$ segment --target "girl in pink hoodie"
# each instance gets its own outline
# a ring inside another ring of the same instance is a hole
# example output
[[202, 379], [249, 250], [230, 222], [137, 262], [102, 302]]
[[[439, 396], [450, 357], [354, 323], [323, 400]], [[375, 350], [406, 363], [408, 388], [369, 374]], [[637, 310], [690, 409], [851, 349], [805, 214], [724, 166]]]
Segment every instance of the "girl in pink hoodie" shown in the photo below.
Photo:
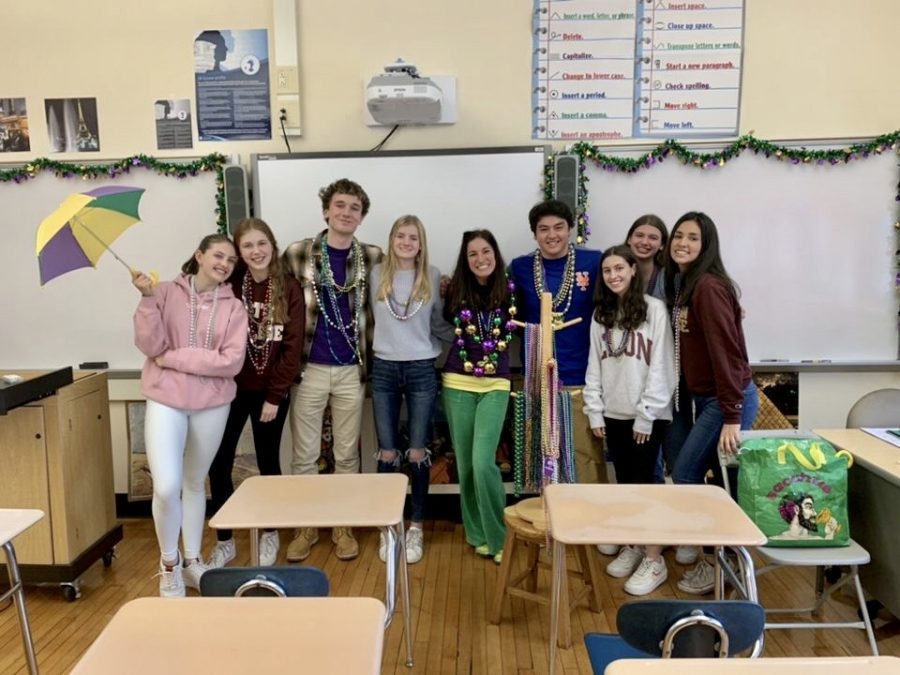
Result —
[[[199, 589], [199, 578], [206, 569], [200, 558], [206, 499], [204, 481], [222, 437], [231, 402], [237, 391], [233, 377], [242, 369], [247, 337], [247, 314], [227, 282], [236, 261], [235, 247], [226, 235], [214, 234], [204, 237], [194, 255], [182, 266], [182, 273], [173, 281], [154, 285], [149, 276], [135, 271], [132, 283], [143, 294], [134, 317], [135, 344], [147, 357], [141, 374], [142, 392], [147, 400], [145, 420], [145, 447], [153, 482], [152, 512], [160, 550], [160, 597], [184, 597], [186, 585]], [[179, 531], [183, 537], [184, 555], [179, 554], [178, 543]]]

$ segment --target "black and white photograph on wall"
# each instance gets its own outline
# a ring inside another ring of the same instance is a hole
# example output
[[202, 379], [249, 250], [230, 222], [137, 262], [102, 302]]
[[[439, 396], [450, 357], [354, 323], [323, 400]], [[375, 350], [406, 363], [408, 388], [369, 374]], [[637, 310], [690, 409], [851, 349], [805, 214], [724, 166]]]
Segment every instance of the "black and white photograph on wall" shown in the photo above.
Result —
[[54, 153], [94, 152], [100, 151], [98, 115], [96, 98], [44, 99], [47, 125], [49, 152]]
[[0, 152], [25, 152], [30, 150], [30, 141], [26, 102], [26, 98], [0, 98]]
[[199, 141], [261, 140], [271, 138], [271, 120], [268, 47], [268, 31], [264, 29], [246, 29], [242, 30], [203, 30], [194, 39], [194, 66], [198, 137]]
[[189, 149], [193, 147], [192, 142], [191, 111], [190, 99], [157, 99], [154, 104], [154, 111], [157, 145], [157, 149]]

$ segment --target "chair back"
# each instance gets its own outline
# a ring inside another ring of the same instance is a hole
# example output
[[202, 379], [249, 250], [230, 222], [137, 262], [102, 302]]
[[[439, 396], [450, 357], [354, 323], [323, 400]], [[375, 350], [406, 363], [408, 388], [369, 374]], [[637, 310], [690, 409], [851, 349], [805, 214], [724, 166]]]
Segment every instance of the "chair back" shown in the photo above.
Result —
[[716, 658], [733, 656], [750, 648], [762, 636], [765, 624], [764, 608], [754, 602], [739, 600], [705, 601], [661, 600], [647, 600], [623, 604], [618, 610], [617, 621], [620, 636], [629, 645], [648, 654], [665, 658]]
[[326, 597], [329, 593], [329, 582], [324, 572], [318, 568], [310, 566], [272, 566], [270, 567], [225, 567], [206, 571], [200, 578], [200, 592], [202, 596], [221, 597], [261, 596], [266, 597]]
[[879, 428], [900, 426], [900, 389], [886, 388], [870, 392], [862, 397], [853, 405], [848, 414], [846, 424], [847, 428], [873, 427]]

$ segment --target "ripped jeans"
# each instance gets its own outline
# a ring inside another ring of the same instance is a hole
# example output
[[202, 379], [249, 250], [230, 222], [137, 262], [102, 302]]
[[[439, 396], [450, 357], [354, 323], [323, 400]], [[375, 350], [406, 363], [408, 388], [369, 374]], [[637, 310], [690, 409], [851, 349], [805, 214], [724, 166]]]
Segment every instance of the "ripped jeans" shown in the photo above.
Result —
[[[373, 361], [371, 376], [374, 416], [379, 450], [377, 454], [377, 472], [382, 473], [396, 472], [400, 464], [399, 435], [401, 406], [405, 398], [407, 415], [406, 424], [409, 440], [406, 456], [409, 463], [411, 482], [411, 510], [410, 521], [418, 523], [424, 522], [425, 504], [429, 486], [431, 459], [427, 446], [431, 437], [433, 416], [438, 390], [434, 359], [407, 361], [387, 361], [376, 357]], [[409, 455], [417, 450], [423, 453], [419, 459], [410, 459]], [[383, 459], [383, 452], [393, 452], [393, 458], [388, 460]]]

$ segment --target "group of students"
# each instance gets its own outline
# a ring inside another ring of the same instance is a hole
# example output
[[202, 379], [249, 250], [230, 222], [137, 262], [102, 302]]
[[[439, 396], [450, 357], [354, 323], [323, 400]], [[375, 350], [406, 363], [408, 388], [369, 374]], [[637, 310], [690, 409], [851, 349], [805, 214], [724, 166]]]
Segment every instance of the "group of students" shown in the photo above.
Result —
[[[135, 343], [146, 356], [141, 389], [146, 398], [145, 445], [153, 481], [153, 515], [160, 548], [160, 596], [183, 596], [209, 567], [222, 567], [237, 556], [232, 532], [219, 529], [217, 544], [205, 562], [200, 553], [205, 511], [204, 478], [209, 475], [214, 510], [234, 492], [231, 476], [239, 436], [249, 417], [261, 475], [280, 474], [279, 449], [284, 423], [291, 421], [293, 474], [317, 474], [324, 409], [331, 405], [335, 473], [359, 472], [358, 447], [366, 383], [370, 382], [378, 447], [377, 472], [395, 472], [405, 458], [411, 479], [411, 514], [405, 549], [409, 563], [420, 561], [424, 548], [423, 525], [431, 462], [428, 444], [435, 405], [440, 394], [455, 452], [466, 541], [480, 555], [502, 562], [506, 495], [495, 457], [511, 390], [509, 348], [517, 322], [538, 323], [541, 293], [551, 293], [555, 321], [584, 320], [556, 333], [555, 350], [562, 385], [572, 394], [576, 476], [580, 483], [606, 482], [604, 438], [620, 483], [646, 483], [662, 480], [661, 447], [676, 483], [702, 483], [718, 449], [735, 451], [741, 429], [751, 425], [757, 406], [744, 342], [737, 290], [721, 262], [715, 225], [704, 213], [688, 213], [677, 221], [670, 239], [660, 218], [645, 215], [630, 228], [625, 243], [602, 254], [570, 243], [575, 218], [566, 204], [552, 199], [537, 204], [528, 215], [537, 250], [505, 264], [493, 233], [484, 228], [463, 232], [455, 269], [448, 283], [429, 262], [425, 228], [417, 216], [403, 216], [393, 223], [386, 252], [354, 237], [371, 204], [359, 184], [343, 178], [319, 191], [326, 230], [289, 246], [282, 257], [269, 226], [255, 217], [241, 221], [232, 240], [221, 234], [207, 235], [174, 281], [157, 284], [137, 271], [132, 282], [143, 295], [135, 315]], [[668, 575], [659, 547], [624, 547], [606, 569], [613, 576], [628, 577], [626, 592], [648, 594]], [[317, 528], [298, 529], [286, 550], [287, 561], [303, 561], [319, 538]], [[678, 585], [687, 592], [703, 593], [712, 588], [712, 569], [703, 559]], [[336, 557], [347, 560], [358, 556], [358, 544], [350, 528], [332, 529]], [[260, 534], [260, 563], [273, 565], [281, 548], [277, 530]], [[450, 344], [441, 374], [434, 369], [444, 342]], [[696, 561], [698, 551], [678, 550], [678, 562]], [[406, 399], [406, 443], [401, 437], [400, 409]], [[386, 560], [386, 542], [381, 538], [378, 556]]]

